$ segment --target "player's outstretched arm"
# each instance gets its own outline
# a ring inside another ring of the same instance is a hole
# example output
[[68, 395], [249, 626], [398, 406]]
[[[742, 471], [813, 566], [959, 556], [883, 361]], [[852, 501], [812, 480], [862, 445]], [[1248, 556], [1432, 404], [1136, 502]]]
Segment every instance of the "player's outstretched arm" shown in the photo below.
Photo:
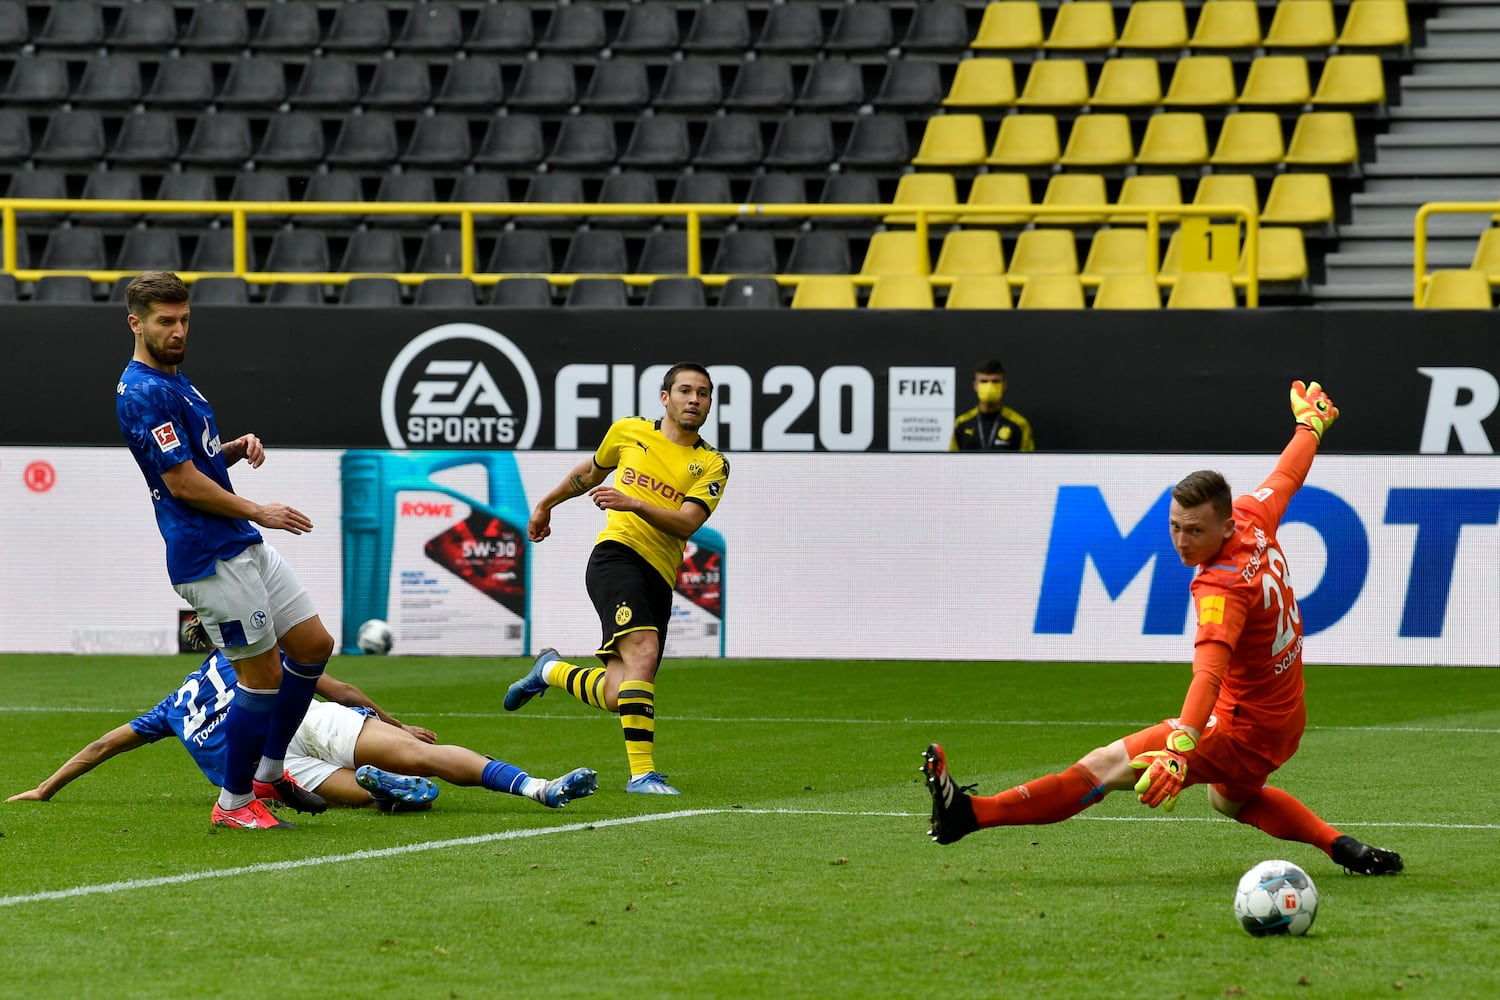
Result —
[[77, 753], [48, 778], [35, 788], [9, 797], [7, 802], [24, 801], [48, 801], [62, 788], [78, 777], [86, 773], [112, 757], [148, 744], [150, 740], [139, 734], [128, 723], [117, 727], [93, 741]]
[[1307, 428], [1320, 444], [1323, 432], [1339, 417], [1339, 411], [1317, 380], [1305, 385], [1300, 379], [1291, 384], [1290, 399], [1292, 412], [1299, 425]]
[[258, 504], [225, 489], [198, 469], [192, 461], [183, 461], [162, 474], [162, 479], [175, 498], [197, 509], [219, 516], [249, 520], [263, 527], [285, 530], [293, 534], [301, 534], [312, 530], [312, 522], [305, 514], [287, 505], [278, 503]]
[[540, 542], [551, 534], [550, 515], [553, 508], [566, 501], [587, 492], [604, 481], [612, 470], [599, 467], [590, 456], [575, 466], [561, 482], [538, 501], [528, 522], [528, 536], [532, 542]]

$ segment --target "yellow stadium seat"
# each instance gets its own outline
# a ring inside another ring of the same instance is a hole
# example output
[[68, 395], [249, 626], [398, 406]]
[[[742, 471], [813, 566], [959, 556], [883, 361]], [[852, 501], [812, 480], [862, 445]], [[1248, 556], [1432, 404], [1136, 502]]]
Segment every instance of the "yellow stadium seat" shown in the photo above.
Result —
[[878, 278], [872, 288], [865, 307], [872, 309], [930, 309], [934, 307], [934, 299], [931, 284], [927, 278], [914, 275], [886, 275]]
[[1176, 277], [1182, 273], [1181, 256], [1182, 229], [1173, 230], [1169, 238], [1167, 247], [1160, 261], [1159, 275]]
[[926, 247], [918, 239], [915, 231], [887, 231], [873, 234], [859, 274], [867, 276], [893, 274], [902, 275], [926, 275], [930, 273], [930, 265]]
[[[1030, 181], [1025, 174], [1011, 173], [989, 173], [975, 176], [965, 203], [968, 208], [978, 208], [988, 205], [1015, 206], [1027, 206], [1032, 204]], [[969, 212], [961, 214], [958, 221], [965, 225], [1017, 225], [1029, 222], [1032, 217], [1031, 213], [1015, 212]]]
[[[1090, 91], [1086, 65], [1082, 59], [1048, 59], [1032, 63], [1023, 88], [1015, 103], [1017, 107], [1080, 107], [1088, 104]], [[1075, 0], [1068, 7], [1093, 0]]]
[[[901, 176], [892, 203], [897, 206], [904, 205], [923, 205], [956, 204], [958, 200], [954, 176], [946, 173], [912, 173]], [[894, 213], [884, 217], [883, 221], [889, 225], [912, 225], [917, 221], [914, 213]], [[955, 214], [928, 214], [927, 218], [928, 224], [947, 225], [956, 221]]]
[[978, 114], [952, 114], [934, 116], [928, 120], [919, 149], [912, 161], [917, 166], [957, 166], [978, 164], [984, 161], [986, 145], [982, 119]]
[[1199, 179], [1192, 203], [1196, 206], [1215, 205], [1230, 205], [1242, 207], [1253, 217], [1259, 213], [1259, 199], [1255, 177], [1244, 174], [1209, 174]]
[[[1178, 176], [1170, 173], [1157, 174], [1137, 174], [1124, 179], [1116, 204], [1122, 207], [1134, 205], [1155, 207], [1182, 204], [1181, 182]], [[1144, 213], [1114, 213], [1109, 218], [1110, 223], [1128, 223], [1145, 224], [1148, 220]], [[1177, 217], [1173, 215], [1158, 216], [1160, 223], [1175, 222]]]
[[1017, 239], [1010, 261], [1009, 275], [1024, 277], [1061, 274], [1074, 275], [1078, 273], [1077, 249], [1074, 234], [1070, 229], [1033, 229], [1022, 232]]
[[1054, 115], [1043, 113], [1012, 114], [1002, 119], [995, 143], [985, 162], [990, 166], [1031, 167], [1050, 166], [1058, 161], [1060, 154], [1057, 120]]
[[822, 275], [804, 277], [799, 281], [791, 302], [791, 308], [820, 309], [853, 309], [859, 306], [854, 282], [847, 276]]
[[1481, 233], [1471, 265], [1471, 270], [1483, 272], [1491, 281], [1500, 283], [1500, 229], [1490, 228]]
[[[1041, 204], [1050, 207], [1059, 207], [1076, 205], [1091, 206], [1104, 206], [1108, 201], [1104, 177], [1097, 174], [1071, 173], [1059, 173], [1049, 178]], [[1101, 223], [1104, 217], [1104, 211], [1057, 215], [1038, 215], [1038, 222], [1049, 225], [1089, 225]]]
[[1427, 280], [1418, 308], [1431, 309], [1489, 309], [1493, 307], [1493, 300], [1489, 281], [1483, 271], [1447, 269], [1433, 271], [1426, 276]]
[[1012, 309], [1012, 299], [1009, 284], [1005, 277], [998, 275], [964, 275], [956, 278], [949, 289], [946, 304], [947, 309]]
[[[1273, 165], [1281, 162], [1285, 154], [1280, 119], [1274, 112], [1237, 112], [1226, 116], [1213, 152], [1208, 161], [1214, 165]], [[1232, 0], [1212, 0], [1212, 2], [1232, 2]]]
[[1330, 57], [1324, 65], [1317, 88], [1310, 99], [1313, 106], [1343, 105], [1380, 105], [1386, 102], [1387, 93], [1385, 85], [1383, 63], [1377, 54], [1338, 54]]
[[1336, 36], [1334, 9], [1332, 0], [1283, 0], [1277, 4], [1264, 38], [1264, 44], [1267, 49], [1288, 48], [1329, 48], [1335, 44]]
[[1002, 243], [998, 232], [991, 229], [966, 229], [950, 231], [944, 238], [934, 271], [934, 275], [952, 277], [967, 275], [999, 275], [1004, 273], [1005, 263]]
[[1180, 0], [1138, 0], [1131, 4], [1118, 40], [1118, 47], [1123, 50], [1168, 50], [1186, 48], [1189, 38], [1184, 3]]
[[1082, 285], [1077, 275], [1059, 274], [1039, 274], [1027, 278], [1016, 304], [1019, 309], [1085, 309], [1085, 299]]
[[1067, 142], [1059, 161], [1064, 166], [1102, 167], [1111, 166], [1126, 166], [1133, 162], [1134, 155], [1130, 122], [1127, 115], [1112, 113], [1082, 115], [1074, 120]]
[[1273, 180], [1261, 214], [1261, 223], [1287, 226], [1331, 226], [1336, 219], [1330, 177], [1322, 173], [1286, 173], [1277, 175]]
[[1235, 308], [1237, 304], [1235, 290], [1230, 275], [1223, 272], [1188, 272], [1178, 276], [1167, 301], [1167, 308], [1190, 309], [1214, 309]]
[[1237, 103], [1243, 107], [1272, 106], [1301, 106], [1309, 101], [1312, 93], [1306, 57], [1299, 55], [1269, 55], [1255, 58], [1250, 67], [1246, 81]]
[[[1261, 282], [1302, 282], [1308, 278], [1309, 272], [1302, 230], [1296, 228], [1262, 226], [1259, 231], [1258, 258], [1258, 272]], [[1245, 254], [1242, 249], [1241, 269], [1245, 269]]]
[[1035, 50], [1041, 48], [1045, 40], [1039, 3], [1034, 0], [1000, 0], [985, 7], [979, 29], [969, 47], [978, 50]]
[[1058, 7], [1052, 28], [1043, 46], [1046, 50], [1099, 50], [1113, 47], [1117, 39], [1113, 6], [1108, 0], [1071, 0]]
[[1010, 59], [1002, 57], [965, 59], [959, 63], [949, 91], [942, 104], [948, 107], [1003, 107], [1013, 105], [1017, 96], [1013, 65]]
[[1298, 119], [1286, 149], [1285, 161], [1288, 165], [1309, 166], [1356, 165], [1360, 159], [1355, 124], [1352, 114], [1346, 111], [1305, 112]]
[[[1209, 152], [1204, 115], [1196, 112], [1166, 112], [1149, 118], [1136, 158], [1136, 164], [1148, 166], [1180, 166], [1201, 164], [1208, 159]], [[1230, 2], [1230, 0], [1214, 0], [1214, 2]]]
[[1198, 18], [1189, 44], [1192, 49], [1252, 49], [1261, 45], [1262, 39], [1257, 3], [1253, 0], [1206, 0], [1199, 9]]
[[1160, 289], [1155, 278], [1147, 273], [1118, 273], [1105, 276], [1097, 287], [1092, 304], [1093, 309], [1121, 309], [1126, 310], [1149, 309], [1160, 309], [1162, 305]]
[[1146, 229], [1132, 227], [1122, 228], [1102, 229], [1093, 236], [1081, 274], [1087, 278], [1102, 278], [1106, 276], [1120, 274], [1151, 274], [1153, 251], [1149, 243]]
[[1238, 95], [1231, 58], [1221, 55], [1193, 55], [1177, 60], [1163, 103], [1167, 107], [1220, 107], [1234, 104]]
[[1395, 48], [1409, 46], [1411, 38], [1406, 0], [1354, 0], [1349, 7], [1337, 43], [1340, 48]]
[[1104, 63], [1090, 102], [1093, 107], [1148, 107], [1161, 103], [1162, 95], [1159, 64], [1154, 57], [1122, 57], [1109, 59]]

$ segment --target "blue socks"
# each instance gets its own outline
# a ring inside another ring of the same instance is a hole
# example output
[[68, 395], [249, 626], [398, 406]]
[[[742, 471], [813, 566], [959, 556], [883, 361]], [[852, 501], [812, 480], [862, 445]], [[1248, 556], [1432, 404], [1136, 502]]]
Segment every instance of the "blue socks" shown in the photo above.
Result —
[[276, 694], [260, 762], [255, 775], [255, 779], [268, 782], [282, 777], [287, 747], [304, 717], [315, 692], [318, 679], [323, 673], [327, 663], [302, 664], [292, 660], [283, 654], [281, 658], [283, 673], [280, 689]]
[[500, 761], [492, 761], [485, 766], [482, 774], [481, 783], [486, 789], [524, 796], [526, 784], [529, 780], [529, 774], [514, 765]]
[[225, 721], [225, 745], [222, 783], [219, 804], [226, 809], [241, 808], [253, 799], [253, 781], [257, 761], [265, 742], [273, 708], [277, 700], [277, 692], [238, 686]]

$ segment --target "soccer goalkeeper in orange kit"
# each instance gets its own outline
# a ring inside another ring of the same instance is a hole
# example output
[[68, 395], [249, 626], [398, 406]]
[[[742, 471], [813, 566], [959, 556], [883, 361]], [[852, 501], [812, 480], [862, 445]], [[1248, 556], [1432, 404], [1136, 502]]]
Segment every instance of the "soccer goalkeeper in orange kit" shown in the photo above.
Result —
[[1192, 677], [1180, 715], [1091, 751], [1071, 767], [991, 796], [973, 796], [953, 783], [941, 745], [934, 743], [925, 751], [922, 770], [933, 802], [929, 836], [940, 844], [950, 844], [985, 827], [1055, 823], [1074, 815], [1113, 791], [1133, 788], [1145, 805], [1171, 811], [1183, 787], [1207, 783], [1209, 801], [1217, 811], [1278, 838], [1314, 845], [1350, 872], [1371, 875], [1400, 872], [1404, 865], [1398, 853], [1363, 843], [1333, 828], [1290, 794], [1266, 785], [1266, 779], [1296, 752], [1305, 724], [1301, 619], [1275, 532], [1292, 496], [1303, 484], [1324, 432], [1340, 413], [1319, 385], [1295, 381], [1289, 398], [1297, 426], [1271, 475], [1254, 492], [1234, 500], [1224, 476], [1214, 471], [1193, 472], [1173, 488], [1169, 525], [1173, 543], [1184, 565], [1198, 568], [1191, 586], [1198, 621]]

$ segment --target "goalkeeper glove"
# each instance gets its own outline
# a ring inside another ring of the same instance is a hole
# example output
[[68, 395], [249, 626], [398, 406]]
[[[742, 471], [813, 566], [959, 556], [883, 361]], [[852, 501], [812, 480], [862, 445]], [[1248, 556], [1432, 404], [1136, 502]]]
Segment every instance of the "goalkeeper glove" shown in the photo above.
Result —
[[185, 644], [193, 650], [206, 651], [214, 648], [214, 644], [205, 627], [201, 622], [198, 616], [194, 614], [187, 618], [182, 624], [180, 634]]
[[1292, 411], [1297, 422], [1307, 427], [1320, 443], [1323, 432], [1339, 417], [1339, 411], [1317, 381], [1305, 385], [1300, 379], [1291, 383], [1290, 398]]
[[1142, 753], [1131, 760], [1130, 764], [1133, 769], [1144, 772], [1134, 787], [1140, 801], [1151, 809], [1162, 805], [1168, 813], [1172, 811], [1187, 775], [1187, 761], [1182, 755], [1171, 750], [1155, 750]]

